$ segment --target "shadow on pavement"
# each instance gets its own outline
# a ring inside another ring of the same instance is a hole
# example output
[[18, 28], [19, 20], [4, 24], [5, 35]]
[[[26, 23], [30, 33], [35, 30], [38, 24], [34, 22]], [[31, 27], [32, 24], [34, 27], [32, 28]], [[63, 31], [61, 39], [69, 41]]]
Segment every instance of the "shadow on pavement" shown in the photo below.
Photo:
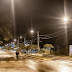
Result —
[[51, 72], [55, 70], [50, 66], [43, 64], [39, 64], [37, 70], [39, 72]]
[[16, 59], [13, 57], [9, 57], [5, 58], [0, 58], [0, 61], [14, 61]]

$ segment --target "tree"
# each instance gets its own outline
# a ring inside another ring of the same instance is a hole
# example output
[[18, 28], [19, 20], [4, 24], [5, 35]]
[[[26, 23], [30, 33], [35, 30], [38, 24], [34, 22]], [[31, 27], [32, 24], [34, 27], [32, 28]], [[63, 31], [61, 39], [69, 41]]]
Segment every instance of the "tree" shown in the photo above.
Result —
[[39, 47], [37, 45], [33, 45], [35, 50], [36, 49]]
[[69, 48], [67, 46], [63, 48], [61, 48], [58, 50], [56, 52], [57, 55], [69, 55]]
[[13, 38], [12, 31], [12, 26], [10, 22], [10, 20], [9, 16], [10, 18], [9, 13], [8, 15], [6, 11], [5, 13], [2, 11], [0, 11], [0, 41], [5, 42], [3, 41], [7, 41]]
[[30, 44], [31, 45], [26, 46], [26, 49], [29, 50], [34, 48], [34, 46]]
[[19, 49], [21, 50], [26, 49], [25, 45], [24, 44], [20, 44]]
[[26, 47], [27, 50], [31, 49], [34, 50], [32, 49], [37, 49], [38, 46], [37, 45], [33, 45], [31, 44]]
[[45, 44], [44, 47], [44, 49], [47, 48], [46, 52], [47, 50], [47, 53], [51, 54], [50, 53], [50, 49], [48, 48], [53, 48], [55, 47], [51, 44]]

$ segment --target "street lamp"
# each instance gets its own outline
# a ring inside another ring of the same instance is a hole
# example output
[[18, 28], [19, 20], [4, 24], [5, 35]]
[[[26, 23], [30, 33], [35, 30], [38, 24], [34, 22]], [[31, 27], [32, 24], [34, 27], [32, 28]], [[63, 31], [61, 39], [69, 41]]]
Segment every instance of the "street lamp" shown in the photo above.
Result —
[[31, 29], [31, 33], [34, 33], [33, 29], [32, 31]]
[[19, 37], [22, 38], [22, 36]]
[[14, 39], [14, 42], [16, 42], [16, 39]]
[[67, 30], [67, 26], [68, 18], [66, 17], [64, 17], [65, 26], [66, 36], [66, 44], [68, 48], [68, 39]]
[[68, 18], [66, 16], [64, 19], [64, 22], [67, 22], [68, 20]]
[[24, 37], [20, 36], [20, 39], [24, 38], [24, 46], [25, 44], [26, 37]]
[[[32, 28], [31, 31], [30, 31], [33, 37], [34, 30]], [[31, 43], [32, 45], [32, 41], [31, 39]], [[32, 39], [33, 39], [33, 38], [32, 37]]]
[[17, 40], [15, 38], [14, 41], [14, 45], [15, 45]]
[[18, 39], [17, 43], [19, 46], [19, 38], [22, 39], [22, 36], [19, 36]]
[[19, 36], [17, 42], [18, 46], [19, 44], [19, 39], [23, 38], [21, 37], [23, 36]]
[[26, 42], [26, 37], [19, 36], [18, 39], [18, 46], [19, 44], [19, 39], [24, 39], [24, 46]]
[[11, 0], [11, 5], [12, 17], [13, 28], [14, 34], [14, 39], [16, 36], [16, 27], [15, 16], [15, 9], [14, 0]]
[[[40, 49], [39, 46], [40, 39], [39, 38], [39, 31], [35, 32], [37, 33], [37, 39], [38, 51], [38, 53]], [[31, 31], [32, 35], [34, 32], [32, 29]]]

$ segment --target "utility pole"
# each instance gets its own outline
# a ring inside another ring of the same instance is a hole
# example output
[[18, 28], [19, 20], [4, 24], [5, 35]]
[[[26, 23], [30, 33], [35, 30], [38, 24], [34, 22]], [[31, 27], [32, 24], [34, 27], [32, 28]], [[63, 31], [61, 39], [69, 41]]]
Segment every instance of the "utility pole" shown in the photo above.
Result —
[[24, 46], [26, 43], [26, 33], [24, 36]]
[[19, 47], [19, 38], [18, 36], [17, 44]]
[[24, 46], [25, 44], [25, 36], [24, 38]]
[[31, 41], [31, 46], [32, 44], [32, 39]]
[[37, 39], [38, 51], [38, 53], [40, 49], [39, 46], [39, 39], [40, 41], [39, 36], [39, 31], [37, 31]]

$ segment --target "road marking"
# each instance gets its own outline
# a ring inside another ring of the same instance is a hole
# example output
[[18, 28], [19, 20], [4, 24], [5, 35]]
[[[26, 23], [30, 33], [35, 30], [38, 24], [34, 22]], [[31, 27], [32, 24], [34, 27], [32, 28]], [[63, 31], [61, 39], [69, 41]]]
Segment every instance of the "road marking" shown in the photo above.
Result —
[[16, 61], [9, 61], [10, 63], [14, 63]]
[[25, 64], [25, 65], [34, 70], [35, 70], [37, 69], [33, 66]]
[[22, 63], [24, 61], [18, 61], [16, 62]]
[[1, 63], [6, 63], [6, 61], [1, 61]]

